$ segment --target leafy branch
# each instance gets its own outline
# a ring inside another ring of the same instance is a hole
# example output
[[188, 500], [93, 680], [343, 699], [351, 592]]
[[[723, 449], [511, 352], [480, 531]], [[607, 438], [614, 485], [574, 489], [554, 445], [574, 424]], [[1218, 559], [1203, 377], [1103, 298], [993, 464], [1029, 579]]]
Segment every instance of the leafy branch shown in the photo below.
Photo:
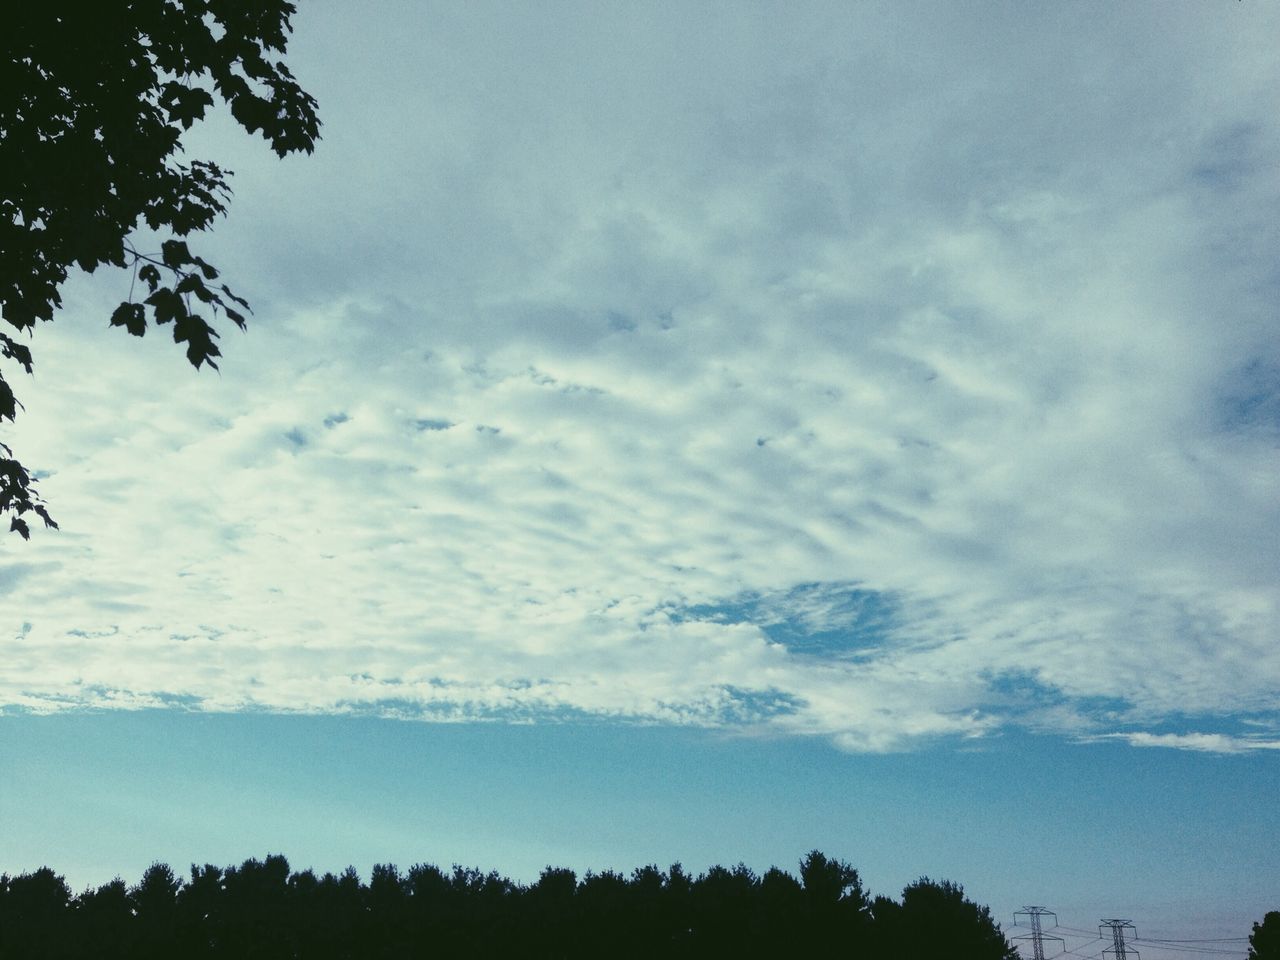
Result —
[[[181, 0], [126, 4], [18, 4], [7, 10], [0, 36], [0, 296], [0, 319], [15, 331], [31, 334], [38, 321], [50, 321], [62, 304], [61, 289], [73, 267], [91, 273], [102, 264], [133, 270], [129, 296], [111, 315], [110, 324], [142, 337], [150, 321], [169, 325], [192, 365], [217, 367], [218, 335], [206, 317], [224, 314], [243, 330], [249, 305], [218, 280], [218, 270], [189, 250], [184, 236], [209, 229], [229, 201], [228, 172], [209, 161], [178, 162], [184, 134], [221, 100], [241, 128], [266, 140], [277, 156], [312, 150], [320, 131], [315, 102], [276, 54], [285, 52], [295, 6], [292, 0]], [[0, 443], [0, 515], [12, 513], [10, 529], [29, 539], [28, 512], [56, 527], [34, 489], [35, 479]], [[0, 333], [0, 361], [13, 360], [31, 374], [32, 351], [9, 334]], [[128, 239], [141, 227], [169, 236], [158, 255], [139, 252]], [[21, 407], [0, 368], [0, 423], [13, 420]], [[147, 290], [144, 300], [134, 299], [140, 280]]]
[[[226, 284], [218, 284], [216, 289], [208, 285], [219, 277], [219, 271], [205, 260], [190, 252], [185, 240], [171, 239], [164, 241], [159, 257], [139, 252], [127, 241], [124, 246], [134, 272], [134, 284], [140, 280], [146, 285], [149, 294], [142, 302], [134, 302], [132, 296], [117, 307], [110, 318], [110, 326], [124, 326], [130, 334], [140, 337], [146, 333], [148, 307], [157, 326], [172, 323], [174, 343], [187, 343], [187, 359], [197, 368], [206, 363], [215, 370], [218, 366], [215, 358], [222, 354], [214, 341], [220, 335], [207, 321], [192, 309], [192, 301], [209, 306], [214, 314], [223, 313], [243, 331], [248, 321], [242, 310], [252, 313], [247, 301], [233, 293]], [[172, 274], [173, 283], [162, 285], [162, 270]]]

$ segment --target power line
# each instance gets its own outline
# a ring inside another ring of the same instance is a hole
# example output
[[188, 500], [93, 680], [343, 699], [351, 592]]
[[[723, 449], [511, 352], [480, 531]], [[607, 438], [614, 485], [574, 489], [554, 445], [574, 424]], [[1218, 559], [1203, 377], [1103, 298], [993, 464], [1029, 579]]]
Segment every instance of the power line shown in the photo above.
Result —
[[1098, 937], [1098, 930], [1087, 930], [1059, 924], [1057, 929], [1068, 932], [1093, 937]]
[[1133, 942], [1157, 946], [1160, 949], [1178, 952], [1211, 955], [1239, 956], [1244, 952], [1244, 948], [1228, 949], [1219, 949], [1202, 947], [1182, 946], [1165, 943], [1152, 944], [1150, 941], [1134, 938]]
[[1065, 954], [1081, 958], [1084, 960], [1097, 960], [1101, 955], [1101, 951], [1096, 952], [1088, 955], [1078, 952], [1095, 944], [1105, 942], [1099, 937], [1095, 937], [1094, 940], [1081, 944], [1074, 948], [1064, 950]]

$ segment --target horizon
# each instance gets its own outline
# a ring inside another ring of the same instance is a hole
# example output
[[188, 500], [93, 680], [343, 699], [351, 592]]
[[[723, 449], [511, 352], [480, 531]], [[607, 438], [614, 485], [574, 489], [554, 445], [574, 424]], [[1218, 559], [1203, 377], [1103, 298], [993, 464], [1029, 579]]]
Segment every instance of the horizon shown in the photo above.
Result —
[[[802, 743], [725, 731], [573, 721], [555, 725], [435, 724], [373, 718], [119, 711], [6, 718], [0, 725], [0, 777], [10, 784], [26, 768], [31, 786], [0, 794], [0, 821], [25, 826], [19, 865], [11, 837], [4, 872], [49, 866], [77, 891], [119, 877], [133, 883], [152, 862], [165, 862], [182, 878], [191, 864], [225, 866], [278, 852], [294, 871], [338, 872], [353, 865], [364, 879], [378, 863], [476, 867], [528, 884], [548, 865], [585, 873], [681, 863], [690, 874], [742, 862], [759, 874], [774, 865], [793, 874], [798, 860], [812, 848], [851, 863], [869, 894], [897, 898], [904, 886], [924, 876], [958, 883], [1013, 937], [1013, 912], [1029, 904], [1044, 905], [1076, 932], [1107, 916], [1131, 918], [1141, 939], [1240, 938], [1274, 906], [1272, 837], [1280, 833], [1280, 815], [1266, 799], [1274, 775], [1244, 757], [1189, 752], [1141, 751], [1120, 743], [1068, 744], [1029, 756], [1025, 737], [960, 754], [940, 748], [901, 755], [849, 755], [813, 739]], [[1148, 960], [1176, 960], [1179, 951], [1139, 944]], [[51, 803], [36, 794], [36, 785], [54, 789]], [[94, 792], [75, 796], [81, 781], [95, 783]], [[139, 780], [134, 761], [153, 779]]]

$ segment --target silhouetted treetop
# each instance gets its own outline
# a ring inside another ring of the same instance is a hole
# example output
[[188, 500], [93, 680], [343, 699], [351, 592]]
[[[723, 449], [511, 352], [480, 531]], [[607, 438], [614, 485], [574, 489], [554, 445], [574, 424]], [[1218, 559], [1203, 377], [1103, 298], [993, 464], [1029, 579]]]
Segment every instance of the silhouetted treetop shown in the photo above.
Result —
[[1254, 922], [1249, 940], [1250, 946], [1248, 960], [1280, 960], [1280, 911], [1271, 911], [1266, 914], [1261, 923]]
[[[230, 172], [207, 160], [180, 161], [183, 134], [221, 100], [246, 132], [260, 134], [278, 155], [312, 150], [320, 129], [314, 102], [276, 55], [285, 52], [295, 6], [282, 0], [101, 0], [93, 4], [19, 3], [7, 5], [0, 40], [0, 313], [15, 332], [30, 334], [37, 320], [52, 320], [71, 268], [92, 272], [104, 263], [133, 270], [128, 297], [111, 314], [110, 323], [142, 337], [150, 321], [169, 325], [193, 366], [216, 365], [218, 333], [209, 321], [222, 313], [243, 329], [249, 305], [220, 280], [218, 269], [191, 251], [184, 237], [207, 229], [226, 208]], [[12, 513], [10, 529], [29, 538], [28, 511], [56, 527], [37, 494], [30, 473], [0, 443], [0, 513]], [[32, 372], [31, 350], [11, 334], [0, 332], [0, 357]], [[14, 420], [19, 404], [0, 371], [0, 420]], [[141, 227], [155, 233], [155, 252], [139, 250], [129, 239]]]
[[871, 903], [851, 866], [815, 851], [801, 860], [801, 879], [775, 867], [760, 876], [743, 864], [730, 868], [715, 866], [694, 878], [676, 864], [666, 871], [650, 864], [626, 874], [609, 870], [577, 876], [572, 870], [548, 867], [534, 884], [521, 885], [490, 870], [417, 864], [404, 874], [393, 863], [374, 866], [367, 886], [352, 867], [340, 873], [293, 872], [280, 854], [226, 868], [193, 866], [185, 883], [163, 864], [154, 864], [132, 889], [117, 880], [73, 898], [62, 879], [47, 869], [16, 877], [0, 876], [0, 960], [78, 957], [278, 958], [285, 960], [445, 957], [601, 958], [838, 956], [882, 960], [948, 957], [963, 960], [1011, 960], [1016, 956], [985, 909], [965, 900], [961, 886], [924, 879], [904, 890], [902, 903], [881, 897]]
[[907, 960], [946, 957], [956, 960], [1019, 960], [1019, 954], [1004, 936], [987, 907], [976, 904], [966, 898], [962, 886], [948, 881], [934, 881], [925, 876], [903, 889], [900, 903], [878, 896], [871, 906], [877, 937], [886, 953]]

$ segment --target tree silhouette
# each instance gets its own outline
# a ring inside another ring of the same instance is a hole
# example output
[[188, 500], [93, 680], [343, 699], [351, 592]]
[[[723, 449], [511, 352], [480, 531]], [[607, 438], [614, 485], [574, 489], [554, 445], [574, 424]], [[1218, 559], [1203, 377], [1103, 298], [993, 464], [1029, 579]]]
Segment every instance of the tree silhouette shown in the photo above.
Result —
[[794, 876], [776, 867], [771, 867], [760, 879], [760, 905], [758, 913], [759, 939], [768, 956], [795, 956], [805, 942], [815, 939], [807, 914], [809, 903], [802, 885]]
[[1280, 960], [1280, 912], [1272, 911], [1266, 914], [1261, 924], [1254, 922], [1249, 940], [1250, 946], [1248, 960]]
[[87, 890], [75, 900], [72, 925], [75, 929], [75, 956], [93, 956], [106, 960], [130, 960], [139, 954], [135, 947], [134, 902], [124, 882], [118, 878], [93, 890]]
[[530, 939], [530, 947], [535, 956], [567, 956], [572, 942], [576, 919], [575, 897], [577, 888], [577, 877], [573, 870], [548, 866], [540, 875], [538, 881], [529, 888], [526, 897], [525, 925]]
[[270, 855], [262, 861], [251, 859], [238, 868], [228, 868], [223, 875], [223, 895], [228, 907], [228, 922], [224, 931], [226, 942], [234, 956], [264, 960], [286, 960], [294, 956], [295, 923], [288, 893], [289, 864], [282, 855]]
[[215, 945], [220, 941], [225, 924], [221, 868], [211, 865], [200, 867], [194, 864], [191, 867], [191, 879], [185, 883], [178, 896], [179, 947], [181, 955], [194, 958], [207, 958], [216, 956]]
[[167, 865], [156, 862], [146, 870], [140, 883], [131, 893], [132, 904], [145, 935], [139, 939], [136, 955], [141, 958], [161, 958], [169, 956], [178, 925], [177, 895], [182, 883]]
[[825, 950], [851, 946], [854, 940], [860, 945], [865, 939], [870, 916], [870, 902], [863, 888], [857, 871], [845, 862], [831, 859], [815, 849], [800, 862], [800, 869], [804, 895], [808, 910], [808, 921], [802, 938], [810, 950]]
[[759, 878], [742, 863], [731, 869], [716, 865], [711, 867], [694, 883], [692, 903], [694, 911], [693, 938], [693, 955], [750, 955], [758, 916], [756, 909], [759, 901]]
[[960, 960], [1018, 960], [1019, 954], [1007, 940], [985, 906], [980, 906], [965, 898], [962, 886], [946, 881], [935, 881], [924, 877], [903, 889], [901, 904], [877, 896], [870, 911], [876, 928], [874, 955], [878, 958], [901, 960], [930, 960], [943, 956]]
[[[185, 237], [208, 228], [227, 209], [229, 172], [210, 161], [179, 162], [183, 134], [220, 99], [247, 133], [260, 133], [279, 156], [313, 148], [319, 129], [314, 100], [298, 85], [284, 63], [271, 57], [285, 51], [294, 4], [285, 0], [178, 0], [116, 0], [93, 4], [10, 4], [0, 36], [0, 171], [0, 316], [15, 332], [31, 334], [37, 320], [52, 320], [71, 268], [92, 272], [104, 263], [134, 271], [128, 297], [112, 313], [110, 323], [142, 337], [149, 321], [169, 325], [193, 366], [216, 366], [218, 333], [203, 313], [222, 314], [243, 329], [249, 304], [220, 282], [218, 270], [189, 249]], [[11, 513], [10, 529], [29, 539], [28, 512], [56, 527], [35, 487], [35, 480], [7, 445], [0, 444], [0, 514]], [[32, 351], [12, 335], [0, 331], [0, 357], [32, 372]], [[0, 370], [0, 421], [13, 421], [20, 405]], [[141, 225], [153, 235], [158, 252], [139, 250], [129, 239]]]
[[[985, 909], [965, 899], [959, 885], [923, 879], [904, 890], [901, 903], [882, 897], [869, 901], [852, 866], [814, 850], [800, 862], [800, 878], [773, 867], [760, 877], [745, 865], [712, 867], [694, 879], [677, 863], [666, 872], [649, 865], [629, 873], [590, 871], [580, 878], [571, 870], [549, 867], [528, 887], [489, 870], [417, 864], [404, 875], [392, 864], [375, 865], [366, 885], [353, 868], [335, 873], [292, 872], [284, 856], [272, 855], [225, 868], [193, 866], [185, 883], [163, 864], [153, 864], [134, 888], [119, 879], [73, 898], [62, 878], [47, 868], [15, 877], [0, 875], [0, 960], [58, 960], [91, 956], [105, 958], [181, 957], [202, 960], [364, 960], [450, 957], [570, 960], [605, 957], [735, 958], [842, 957], [894, 960], [1013, 960], [1016, 956]], [[1275, 960], [1259, 930], [1275, 931], [1280, 915], [1272, 914], [1255, 931], [1255, 960]]]
[[72, 897], [64, 879], [45, 866], [31, 873], [11, 877], [0, 874], [0, 958], [38, 957], [59, 958], [74, 956], [74, 936], [66, 921]]

